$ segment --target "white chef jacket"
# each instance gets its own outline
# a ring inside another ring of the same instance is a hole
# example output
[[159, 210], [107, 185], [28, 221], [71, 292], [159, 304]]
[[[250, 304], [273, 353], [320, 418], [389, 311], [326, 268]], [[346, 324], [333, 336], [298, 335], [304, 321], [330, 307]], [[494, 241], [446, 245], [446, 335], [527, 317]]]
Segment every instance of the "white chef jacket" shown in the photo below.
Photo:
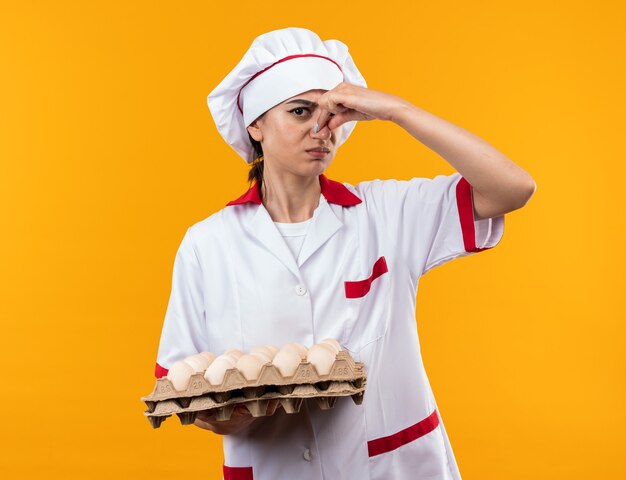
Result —
[[459, 470], [422, 362], [415, 320], [416, 296], [419, 278], [432, 268], [457, 258], [494, 247], [503, 236], [504, 216], [474, 220], [471, 185], [458, 173], [427, 178], [364, 181], [354, 186], [320, 176], [321, 195], [299, 255], [296, 261], [262, 203], [256, 185], [224, 208], [187, 229], [174, 261], [172, 289], [164, 322], [157, 359], [156, 376], [163, 376], [174, 362], [192, 354], [207, 350], [219, 354], [230, 347], [246, 351], [258, 345], [298, 342], [310, 346], [327, 338], [335, 338], [356, 360], [365, 363], [367, 384], [362, 405], [356, 405], [350, 397], [339, 398], [331, 410], [321, 410], [313, 401], [305, 402], [299, 414], [287, 414], [280, 408], [273, 416], [260, 418], [240, 433], [224, 436], [224, 480], [262, 480], [421, 479], [436, 480], [461, 479]]

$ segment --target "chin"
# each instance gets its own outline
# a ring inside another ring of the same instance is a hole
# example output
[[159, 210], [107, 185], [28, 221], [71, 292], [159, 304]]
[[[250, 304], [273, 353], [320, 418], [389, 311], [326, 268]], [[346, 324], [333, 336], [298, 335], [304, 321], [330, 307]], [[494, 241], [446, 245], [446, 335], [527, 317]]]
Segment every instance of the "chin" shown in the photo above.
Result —
[[312, 175], [318, 176], [322, 174], [327, 169], [331, 162], [327, 160], [312, 160], [306, 170], [308, 171], [307, 176], [314, 176]]

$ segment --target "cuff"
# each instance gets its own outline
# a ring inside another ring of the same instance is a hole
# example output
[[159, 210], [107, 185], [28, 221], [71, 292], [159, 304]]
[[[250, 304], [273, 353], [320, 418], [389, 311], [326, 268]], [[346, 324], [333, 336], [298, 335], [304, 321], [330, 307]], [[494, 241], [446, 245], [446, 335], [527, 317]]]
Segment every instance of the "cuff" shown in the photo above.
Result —
[[503, 235], [504, 227], [504, 215], [485, 219], [475, 220], [474, 216], [473, 197], [473, 191], [472, 187], [463, 176], [456, 186], [456, 196], [458, 209], [463, 237], [464, 247], [466, 252], [478, 252], [492, 248], [499, 243]]

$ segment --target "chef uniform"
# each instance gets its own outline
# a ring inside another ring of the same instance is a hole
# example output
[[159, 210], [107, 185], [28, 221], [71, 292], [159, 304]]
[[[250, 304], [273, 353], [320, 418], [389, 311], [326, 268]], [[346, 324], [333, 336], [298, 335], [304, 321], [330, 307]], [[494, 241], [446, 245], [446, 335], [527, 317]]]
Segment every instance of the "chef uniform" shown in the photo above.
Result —
[[[273, 416], [259, 418], [240, 433], [224, 436], [224, 480], [272, 480], [409, 479], [448, 480], [461, 478], [450, 443], [423, 365], [415, 321], [416, 296], [419, 278], [433, 268], [449, 261], [494, 247], [503, 236], [504, 216], [474, 220], [471, 185], [458, 173], [427, 178], [364, 181], [352, 186], [320, 175], [321, 196], [310, 222], [298, 233], [305, 238], [292, 250], [282, 234], [289, 235], [283, 225], [276, 225], [263, 205], [257, 184], [219, 211], [187, 228], [174, 261], [172, 289], [163, 327], [156, 368], [157, 377], [163, 376], [175, 361], [204, 350], [219, 354], [232, 347], [245, 352], [256, 346], [269, 344], [279, 346], [296, 341], [308, 346], [333, 337], [367, 370], [367, 385], [362, 405], [356, 405], [350, 397], [339, 398], [332, 410], [320, 410], [314, 402], [304, 402], [299, 414], [286, 414], [280, 407]], [[335, 40], [322, 41], [307, 29], [287, 28], [258, 36], [239, 64], [208, 97], [209, 108], [224, 139], [249, 163], [255, 158], [245, 128], [264, 111], [294, 95], [314, 88], [331, 89], [342, 81], [366, 86], [343, 43]], [[338, 135], [338, 146], [345, 141], [357, 122], [349, 122]]]

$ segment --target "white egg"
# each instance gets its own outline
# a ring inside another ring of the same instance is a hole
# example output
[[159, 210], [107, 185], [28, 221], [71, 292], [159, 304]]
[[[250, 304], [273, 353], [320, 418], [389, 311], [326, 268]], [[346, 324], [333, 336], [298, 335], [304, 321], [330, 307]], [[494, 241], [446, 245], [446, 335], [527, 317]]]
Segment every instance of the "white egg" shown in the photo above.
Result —
[[275, 356], [272, 361], [283, 377], [292, 377], [302, 360], [298, 352], [292, 349], [283, 347]]
[[331, 368], [335, 361], [335, 353], [331, 346], [324, 344], [318, 344], [311, 347], [307, 356], [307, 361], [313, 365], [319, 375], [329, 375]]
[[327, 338], [329, 339], [325, 339], [320, 343], [324, 344], [334, 345], [336, 352], [337, 353], [342, 350], [341, 346], [337, 340], [335, 339]]
[[231, 366], [234, 366], [236, 362], [238, 357], [233, 356], [235, 355], [225, 353], [215, 358], [217, 359], [213, 360], [215, 361], [218, 360], [222, 361], [226, 361], [230, 363]]
[[264, 364], [269, 363], [272, 361], [272, 357], [271, 357], [267, 354], [261, 351], [254, 351], [249, 354], [260, 359], [263, 365]]
[[209, 364], [213, 362], [214, 359], [215, 361], [216, 355], [216, 354], [212, 352], [202, 352], [199, 354], [206, 358], [209, 362]]
[[187, 363], [183, 361], [176, 361], [170, 368], [168, 372], [167, 377], [171, 382], [177, 391], [183, 391], [187, 389], [191, 376], [195, 373], [193, 368]]
[[200, 354], [189, 356], [183, 360], [192, 367], [196, 373], [200, 372], [204, 372], [208, 367], [210, 363], [205, 357]]
[[232, 353], [228, 353], [230, 354], [224, 354], [220, 355], [220, 357], [225, 358], [227, 358], [231, 360], [233, 364], [239, 359], [241, 355], [236, 355]]
[[286, 348], [292, 349], [297, 353], [298, 353], [301, 358], [304, 359], [306, 358], [308, 351], [307, 347], [302, 344], [298, 343], [289, 343], [281, 348], [281, 350], [285, 349]]
[[295, 346], [291, 344], [286, 344], [281, 348], [277, 354], [277, 355], [282, 351], [288, 351], [293, 353], [301, 357], [300, 353], [300, 349], [299, 349]]
[[210, 384], [215, 385], [220, 385], [223, 383], [224, 377], [226, 370], [233, 368], [235, 363], [230, 357], [226, 356], [220, 356], [215, 359], [207, 369], [205, 373], [204, 377]]
[[252, 381], [257, 380], [263, 363], [261, 359], [254, 355], [242, 355], [237, 362], [235, 366], [243, 375], [248, 381]]
[[274, 356], [276, 352], [274, 352], [270, 349], [265, 346], [258, 346], [251, 349], [250, 354], [258, 353], [262, 353], [269, 357], [271, 361]]
[[335, 356], [337, 355], [338, 351], [337, 351], [335, 346], [329, 343], [325, 343], [323, 342], [316, 345], [326, 349], [329, 351]]
[[234, 348], [232, 348], [227, 350], [221, 355], [230, 355], [235, 357], [235, 359], [239, 359], [243, 354], [244, 353], [239, 350]]
[[271, 356], [272, 358], [277, 354], [279, 350], [280, 349], [275, 346], [271, 345], [265, 345], [265, 348], [269, 349], [271, 352]]

